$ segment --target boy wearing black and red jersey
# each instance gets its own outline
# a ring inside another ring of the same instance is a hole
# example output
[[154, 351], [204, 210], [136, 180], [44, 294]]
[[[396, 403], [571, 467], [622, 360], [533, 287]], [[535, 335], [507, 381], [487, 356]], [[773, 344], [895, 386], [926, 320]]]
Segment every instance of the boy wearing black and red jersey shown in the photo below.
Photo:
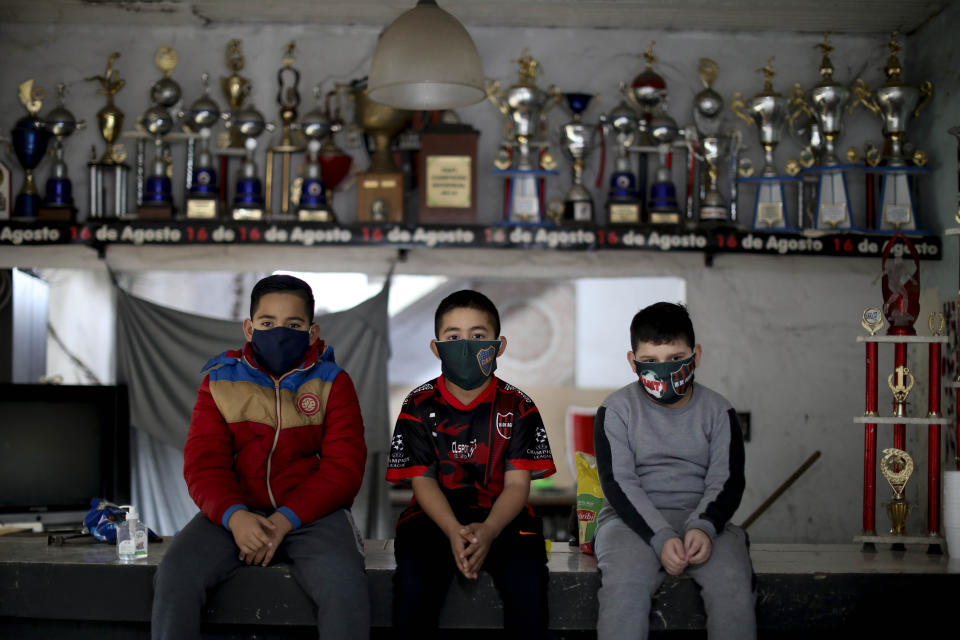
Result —
[[[441, 362], [442, 375], [413, 390], [404, 401], [393, 435], [387, 481], [413, 485], [414, 498], [397, 523], [395, 546], [397, 569], [394, 576], [393, 624], [401, 637], [425, 637], [434, 630], [451, 580], [458, 570], [465, 578], [476, 579], [481, 568], [490, 573], [504, 603], [504, 627], [514, 635], [531, 640], [547, 637], [547, 568], [542, 523], [527, 503], [531, 479], [553, 475], [555, 469], [544, 425], [535, 404], [525, 393], [494, 376], [496, 358], [504, 352], [507, 342], [500, 332], [499, 314], [491, 301], [479, 292], [463, 289], [442, 300], [435, 314], [435, 338], [429, 348]], [[437, 553], [446, 546], [450, 553]]]

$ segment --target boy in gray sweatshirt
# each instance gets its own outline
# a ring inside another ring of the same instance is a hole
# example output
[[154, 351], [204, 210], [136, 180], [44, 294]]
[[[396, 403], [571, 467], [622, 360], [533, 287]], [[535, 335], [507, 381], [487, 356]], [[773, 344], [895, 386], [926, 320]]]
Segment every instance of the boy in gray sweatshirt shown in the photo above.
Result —
[[666, 576], [687, 573], [701, 586], [710, 639], [748, 639], [756, 636], [752, 566], [745, 531], [728, 522], [740, 503], [744, 488], [744, 448], [742, 434], [734, 409], [722, 396], [692, 380], [703, 349], [695, 341], [692, 323], [684, 306], [660, 302], [637, 312], [630, 326], [632, 350], [627, 353], [628, 362], [640, 380], [611, 394], [598, 410], [595, 422], [595, 448], [599, 474], [607, 504], [599, 515], [594, 547], [602, 580], [599, 596], [598, 640], [644, 639], [648, 636], [651, 598]]

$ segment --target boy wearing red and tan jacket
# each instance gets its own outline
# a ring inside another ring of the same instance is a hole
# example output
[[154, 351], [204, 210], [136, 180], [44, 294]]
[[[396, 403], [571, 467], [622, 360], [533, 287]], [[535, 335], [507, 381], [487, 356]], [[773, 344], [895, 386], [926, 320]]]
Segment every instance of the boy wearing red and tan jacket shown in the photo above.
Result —
[[152, 638], [199, 638], [201, 616], [208, 589], [225, 580], [245, 564], [265, 566], [277, 557], [290, 562], [294, 577], [316, 605], [319, 635], [324, 638], [367, 638], [369, 634], [369, 598], [360, 537], [348, 510], [360, 488], [366, 459], [362, 415], [350, 376], [335, 364], [332, 349], [319, 339], [319, 327], [312, 322], [314, 301], [308, 284], [291, 276], [270, 276], [257, 283], [251, 295], [251, 316], [242, 323], [247, 342], [241, 350], [228, 351], [207, 363], [184, 448], [184, 475], [190, 494], [201, 511], [174, 539], [156, 572], [152, 620]]

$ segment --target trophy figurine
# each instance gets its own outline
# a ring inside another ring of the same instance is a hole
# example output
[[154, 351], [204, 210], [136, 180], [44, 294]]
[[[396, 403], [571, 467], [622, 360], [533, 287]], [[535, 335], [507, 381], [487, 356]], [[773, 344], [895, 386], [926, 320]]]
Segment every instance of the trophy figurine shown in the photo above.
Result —
[[[884, 169], [881, 184], [880, 213], [880, 229], [917, 229], [916, 214], [911, 194], [907, 171], [908, 159], [904, 153], [907, 125], [910, 117], [916, 117], [932, 96], [934, 86], [928, 81], [923, 82], [918, 89], [907, 85], [900, 79], [902, 68], [897, 54], [902, 50], [895, 31], [889, 43], [890, 55], [884, 68], [887, 80], [884, 86], [872, 92], [862, 79], [856, 80], [854, 92], [857, 101], [882, 119], [885, 142], [883, 156]], [[926, 161], [926, 154], [918, 149], [908, 161], [917, 166], [922, 166]]]
[[[241, 110], [252, 89], [250, 81], [239, 74], [245, 66], [245, 61], [242, 51], [242, 40], [234, 39], [228, 43], [225, 54], [226, 64], [232, 72], [230, 76], [221, 78], [221, 89], [228, 104], [228, 111], [223, 117], [228, 121]], [[237, 126], [222, 132], [218, 139], [218, 146], [222, 148], [243, 149], [245, 142]]]
[[[884, 248], [881, 267], [882, 271], [881, 283], [884, 315], [889, 323], [887, 335], [916, 335], [915, 323], [920, 311], [919, 254], [913, 243], [905, 236], [898, 232], [887, 243]], [[898, 238], [903, 240], [906, 250], [896, 254], [893, 260], [888, 259]], [[908, 264], [903, 258], [903, 253], [911, 256], [912, 264]]]
[[367, 93], [366, 79], [352, 83], [356, 122], [368, 137], [373, 139], [374, 151], [370, 154], [371, 162], [367, 170], [358, 174], [357, 220], [361, 222], [402, 223], [404, 212], [404, 175], [393, 159], [392, 142], [400, 132], [407, 128], [413, 116], [412, 111], [393, 108], [370, 100]]
[[721, 163], [730, 150], [730, 136], [721, 133], [724, 102], [722, 96], [712, 88], [719, 71], [716, 61], [702, 57], [699, 62], [698, 74], [705, 88], [694, 96], [694, 120], [700, 152], [698, 156], [701, 166], [705, 167], [698, 192], [699, 206], [699, 219], [701, 224], [722, 224], [731, 222], [731, 213], [718, 186]]
[[316, 85], [314, 92], [318, 103], [316, 107], [303, 116], [300, 126], [307, 140], [307, 152], [302, 171], [303, 173], [298, 203], [298, 219], [302, 221], [311, 221], [329, 223], [336, 223], [336, 216], [328, 201], [328, 196], [319, 156], [325, 140], [332, 136], [332, 125], [327, 111], [321, 104], [321, 85]]
[[904, 535], [906, 522], [912, 506], [904, 499], [904, 488], [913, 472], [914, 466], [912, 458], [906, 451], [895, 448], [888, 448], [883, 450], [883, 455], [880, 461], [880, 471], [893, 490], [893, 499], [887, 506], [887, 511], [891, 521], [891, 535]]
[[257, 145], [257, 138], [266, 130], [274, 128], [265, 122], [264, 117], [253, 105], [247, 105], [231, 116], [228, 124], [242, 136], [245, 153], [236, 182], [236, 191], [233, 203], [231, 217], [236, 220], [261, 220], [264, 215], [264, 194], [255, 159], [255, 152]]
[[499, 82], [495, 81], [487, 85], [487, 96], [507, 119], [505, 136], [495, 162], [497, 169], [495, 173], [506, 178], [505, 209], [505, 218], [508, 223], [531, 224], [541, 224], [545, 213], [544, 198], [544, 178], [548, 175], [556, 175], [554, 157], [547, 148], [548, 142], [543, 135], [546, 119], [546, 114], [559, 99], [559, 93], [551, 86], [545, 91], [536, 86], [536, 76], [541, 65], [524, 50], [520, 58], [514, 61], [519, 65], [519, 80], [504, 91], [499, 91]]
[[45, 118], [50, 133], [55, 137], [54, 150], [54, 166], [45, 188], [46, 196], [44, 203], [39, 212], [39, 217], [49, 219], [72, 220], [76, 211], [72, 193], [72, 184], [68, 176], [68, 170], [64, 158], [64, 139], [70, 136], [74, 131], [85, 127], [85, 121], [77, 121], [74, 115], [64, 105], [65, 85], [60, 82], [57, 86], [58, 104]]
[[104, 75], [85, 78], [89, 81], [98, 81], [101, 86], [97, 92], [107, 97], [107, 104], [97, 112], [97, 119], [100, 133], [105, 143], [105, 151], [99, 159], [94, 156], [88, 165], [89, 181], [89, 214], [91, 218], [118, 217], [127, 214], [127, 181], [130, 167], [123, 162], [126, 158], [126, 151], [122, 144], [116, 143], [121, 133], [124, 115], [114, 104], [114, 95], [126, 85], [114, 66], [120, 54], [115, 52], [109, 56]]
[[[302, 136], [296, 128], [297, 109], [300, 103], [299, 85], [300, 73], [293, 65], [295, 61], [295, 41], [287, 44], [281, 67], [277, 74], [279, 88], [277, 98], [280, 109], [281, 129], [281, 138], [279, 144], [267, 148], [266, 187], [267, 200], [266, 213], [272, 219], [286, 219], [290, 218], [291, 192], [291, 155], [305, 151], [301, 142]], [[275, 214], [271, 205], [273, 188], [274, 161], [277, 154], [281, 155], [281, 203], [279, 215]]]
[[46, 123], [38, 116], [44, 95], [43, 89], [34, 86], [34, 81], [30, 79], [19, 85], [19, 97], [28, 114], [17, 121], [11, 132], [11, 138], [17, 159], [24, 170], [25, 176], [24, 182], [15, 202], [13, 218], [36, 218], [40, 209], [41, 199], [35, 185], [33, 171], [44, 157], [49, 141], [50, 133]]
[[[186, 218], [206, 219], [217, 218], [219, 214], [219, 193], [218, 174], [210, 148], [211, 129], [220, 120], [221, 112], [218, 105], [210, 96], [209, 75], [204, 72], [200, 77], [204, 92], [181, 116], [185, 128], [196, 137], [191, 136], [187, 144], [187, 155], [185, 175], [186, 205]], [[197, 136], [199, 140], [199, 152], [197, 149]]]
[[575, 93], [565, 93], [565, 103], [573, 119], [560, 128], [560, 144], [562, 150], [571, 163], [572, 184], [564, 199], [563, 223], [590, 223], [594, 221], [594, 207], [591, 195], [583, 181], [583, 173], [585, 161], [596, 147], [598, 126], [582, 123], [582, 115], [593, 98], [593, 94]]
[[173, 217], [173, 207], [172, 184], [169, 168], [169, 151], [164, 137], [173, 130], [174, 120], [170, 110], [180, 101], [182, 93], [180, 86], [170, 77], [178, 61], [177, 51], [169, 47], [160, 47], [155, 56], [155, 63], [164, 75], [151, 86], [151, 97], [153, 104], [141, 115], [138, 125], [152, 137], [154, 149], [150, 173], [144, 179], [144, 141], [140, 139], [137, 157], [138, 215], [143, 218], [158, 219], [168, 219]]
[[829, 56], [833, 49], [826, 34], [823, 42], [816, 45], [823, 53], [819, 71], [822, 79], [805, 96], [802, 92], [794, 99], [794, 104], [805, 111], [815, 119], [818, 135], [822, 138], [821, 165], [817, 189], [816, 228], [821, 229], [851, 228], [852, 222], [846, 179], [836, 149], [841, 130], [844, 109], [848, 107], [851, 93], [848, 88], [834, 80], [832, 76], [834, 69]]
[[906, 410], [907, 402], [907, 398], [914, 385], [915, 379], [908, 368], [903, 365], [896, 367], [895, 371], [888, 376], [888, 385], [894, 397], [892, 417], [904, 418], [909, 417]]
[[764, 151], [764, 163], [759, 180], [753, 227], [781, 228], [786, 226], [785, 199], [782, 180], [775, 164], [774, 153], [781, 137], [787, 114], [787, 100], [773, 89], [772, 80], [776, 74], [771, 66], [774, 58], [770, 57], [765, 66], [757, 71], [764, 74], [764, 89], [746, 103], [741, 93], [735, 93], [731, 100], [731, 109], [744, 121], [757, 127], [760, 141]]
[[630, 149], [637, 143], [640, 127], [640, 119], [634, 108], [622, 99], [619, 104], [607, 114], [600, 115], [600, 123], [605, 135], [609, 132], [613, 133], [616, 144], [616, 153], [614, 169], [610, 179], [610, 187], [606, 206], [607, 212], [607, 220], [609, 224], [639, 224], [642, 214], [642, 200], [638, 192], [637, 179], [631, 162]]

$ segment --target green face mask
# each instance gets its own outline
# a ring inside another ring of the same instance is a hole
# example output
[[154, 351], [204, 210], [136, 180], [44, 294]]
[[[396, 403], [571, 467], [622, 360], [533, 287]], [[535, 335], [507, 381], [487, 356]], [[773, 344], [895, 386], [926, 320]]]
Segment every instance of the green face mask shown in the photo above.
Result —
[[496, 357], [501, 345], [501, 340], [455, 340], [453, 341], [439, 341], [435, 343], [441, 360], [443, 377], [459, 387], [466, 390], [471, 390], [481, 386], [496, 369]]

